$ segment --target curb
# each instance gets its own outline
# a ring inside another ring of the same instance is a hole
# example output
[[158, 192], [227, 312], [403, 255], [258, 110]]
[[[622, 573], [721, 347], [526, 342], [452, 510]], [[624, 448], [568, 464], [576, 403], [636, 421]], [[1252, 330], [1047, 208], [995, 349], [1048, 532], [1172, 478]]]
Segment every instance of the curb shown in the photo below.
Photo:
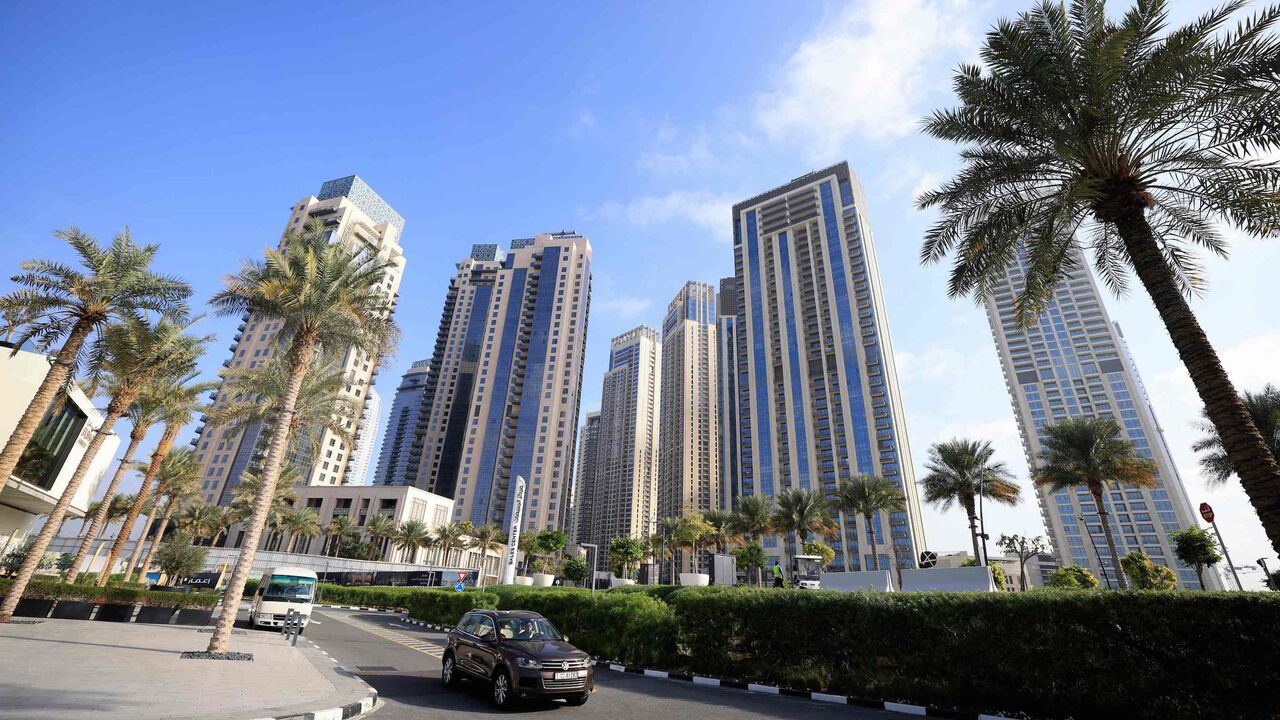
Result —
[[316, 604], [315, 607], [324, 608], [353, 610], [377, 612], [394, 613], [402, 612], [402, 611], [390, 609], [370, 607], [340, 605]]
[[690, 682], [696, 685], [737, 689], [755, 693], [794, 697], [833, 704], [854, 705], [892, 712], [920, 716], [951, 718], [955, 720], [1014, 720], [1004, 716], [939, 708], [903, 703], [779, 687], [767, 685], [678, 673], [601, 662], [596, 665], [598, 670], [602, 669], [651, 677]]
[[341, 706], [310, 712], [265, 718], [259, 718], [254, 720], [344, 720], [358, 717], [373, 710], [377, 704], [378, 694], [376, 690], [370, 690], [370, 694], [364, 698]]

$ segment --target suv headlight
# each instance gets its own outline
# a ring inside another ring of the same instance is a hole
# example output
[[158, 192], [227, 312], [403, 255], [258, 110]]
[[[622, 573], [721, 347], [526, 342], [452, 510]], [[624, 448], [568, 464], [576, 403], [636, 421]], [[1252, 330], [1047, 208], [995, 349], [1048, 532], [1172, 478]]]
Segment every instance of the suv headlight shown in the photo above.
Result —
[[543, 664], [539, 661], [523, 657], [519, 657], [515, 659], [518, 667], [529, 669], [541, 669]]

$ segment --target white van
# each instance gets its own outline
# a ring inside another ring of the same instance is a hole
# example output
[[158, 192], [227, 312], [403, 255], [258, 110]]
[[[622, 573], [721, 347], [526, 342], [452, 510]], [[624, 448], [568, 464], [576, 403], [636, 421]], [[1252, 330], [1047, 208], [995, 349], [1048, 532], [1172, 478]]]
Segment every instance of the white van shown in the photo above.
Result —
[[317, 576], [314, 571], [299, 567], [284, 566], [273, 569], [262, 576], [253, 599], [250, 620], [253, 627], [283, 627], [288, 610], [293, 609], [302, 615], [303, 629], [308, 622], [317, 596]]

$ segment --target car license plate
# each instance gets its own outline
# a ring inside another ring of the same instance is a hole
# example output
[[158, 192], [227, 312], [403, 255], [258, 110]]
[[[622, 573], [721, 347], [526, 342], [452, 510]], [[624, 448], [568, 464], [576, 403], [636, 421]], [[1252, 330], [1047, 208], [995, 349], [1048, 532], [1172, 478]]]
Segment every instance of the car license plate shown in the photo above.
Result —
[[585, 676], [585, 671], [569, 671], [565, 672], [554, 672], [554, 679], [559, 680], [563, 680], [574, 679]]

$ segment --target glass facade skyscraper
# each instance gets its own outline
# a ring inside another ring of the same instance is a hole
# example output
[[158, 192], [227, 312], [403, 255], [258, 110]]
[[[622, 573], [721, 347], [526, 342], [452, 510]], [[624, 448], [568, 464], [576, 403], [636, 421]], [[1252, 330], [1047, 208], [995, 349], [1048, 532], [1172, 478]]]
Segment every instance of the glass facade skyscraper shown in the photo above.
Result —
[[402, 378], [393, 400], [373, 481], [374, 485], [415, 485], [421, 452], [421, 433], [419, 427], [429, 360], [414, 361]]
[[[1138, 453], [1156, 462], [1159, 486], [1153, 489], [1126, 486], [1107, 490], [1105, 500], [1120, 554], [1138, 550], [1176, 571], [1180, 588], [1199, 588], [1195, 571], [1178, 565], [1168, 533], [1196, 524], [1195, 516], [1120, 328], [1110, 320], [1096, 283], [1083, 255], [1077, 251], [1075, 273], [1060, 282], [1045, 310], [1030, 327], [1020, 329], [1015, 318], [1015, 299], [1025, 287], [1025, 256], [1012, 263], [984, 302], [1030, 468], [1039, 465], [1046, 426], [1074, 417], [1112, 417]], [[1119, 570], [1106, 545], [1095, 502], [1085, 488], [1056, 491], [1037, 486], [1036, 495], [1059, 563], [1082, 565], [1115, 587]], [[1206, 587], [1223, 589], [1216, 571], [1205, 572]]]
[[[883, 566], [913, 567], [924, 542], [917, 491], [872, 238], [860, 186], [845, 162], [808, 174], [733, 207], [736, 307], [734, 355], [723, 360], [736, 370], [736, 406], [732, 417], [722, 421], [723, 429], [737, 428], [738, 464], [731, 495], [773, 495], [798, 487], [831, 494], [841, 477], [863, 473], [884, 477], [899, 486], [906, 499], [906, 511], [875, 516], [873, 527]], [[834, 569], [858, 570], [870, 566], [870, 545], [860, 519], [842, 517]], [[777, 558], [786, 552], [776, 541], [769, 541], [765, 552]]]

